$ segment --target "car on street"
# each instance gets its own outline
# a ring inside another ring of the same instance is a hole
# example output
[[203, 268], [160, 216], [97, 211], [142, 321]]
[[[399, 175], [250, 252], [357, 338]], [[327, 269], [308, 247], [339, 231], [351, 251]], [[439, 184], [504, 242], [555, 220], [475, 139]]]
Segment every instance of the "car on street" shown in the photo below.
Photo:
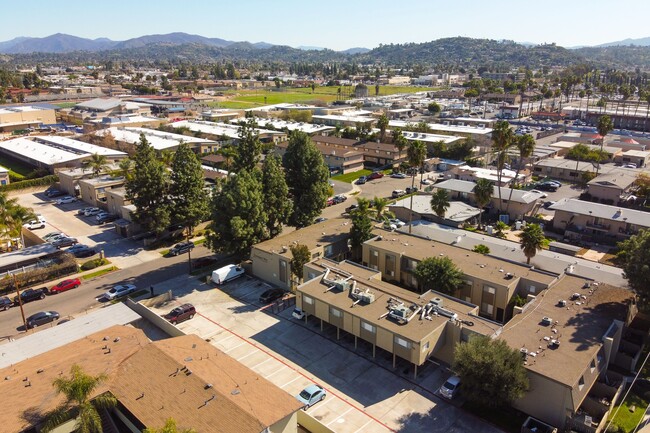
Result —
[[449, 399], [453, 399], [457, 394], [461, 384], [461, 379], [457, 376], [452, 376], [441, 386], [439, 390], [439, 394], [445, 398]]
[[326, 206], [331, 206], [335, 204], [336, 204], [336, 203], [333, 198], [328, 198], [326, 202]]
[[349, 213], [358, 208], [358, 206], [357, 204], [353, 204], [349, 206], [345, 209], [345, 212]]
[[190, 241], [185, 241], [187, 242], [182, 242], [177, 244], [173, 247], [170, 249], [168, 254], [171, 256], [175, 256], [186, 253], [190, 251], [195, 248], [195, 247], [194, 243]]
[[539, 194], [541, 198], [547, 198], [548, 196], [549, 195], [541, 191], [536, 189], [533, 189], [529, 192]]
[[622, 165], [622, 168], [631, 168], [636, 169], [637, 167], [638, 166], [634, 163], [629, 163]]
[[259, 303], [264, 304], [268, 304], [283, 298], [285, 294], [284, 290], [277, 288], [269, 289], [262, 293], [259, 298]]
[[328, 218], [323, 217], [319, 217], [314, 220], [314, 223], [320, 223], [328, 220], [326, 219]]
[[425, 179], [427, 178], [423, 179], [422, 179], [420, 183], [424, 185], [432, 185], [434, 182], [430, 179]]
[[94, 207], [89, 209], [88, 209], [84, 212], [84, 216], [88, 217], [90, 216], [94, 216], [98, 214], [102, 213], [102, 211], [100, 208]]
[[45, 228], [45, 223], [41, 221], [36, 220], [32, 220], [22, 226], [26, 228], [26, 229], [31, 230], [40, 229]]
[[60, 317], [59, 313], [55, 311], [43, 311], [30, 316], [26, 320], [28, 330], [29, 329], [44, 325], [50, 323], [59, 319]]
[[385, 176], [384, 175], [382, 172], [373, 172], [368, 176], [367, 180], [372, 180], [379, 179]]
[[79, 278], [75, 278], [73, 279], [67, 279], [60, 282], [54, 286], [50, 288], [49, 292], [52, 294], [58, 293], [77, 288], [82, 284]]
[[536, 189], [539, 190], [543, 191], [556, 192], [557, 190], [558, 189], [556, 185], [548, 183], [542, 183], [536, 185]]
[[51, 243], [54, 247], [59, 248], [75, 245], [78, 242], [76, 238], [64, 237], [61, 238], [53, 241]]
[[134, 284], [125, 284], [121, 285], [116, 285], [99, 297], [97, 298], [98, 300], [103, 299], [108, 301], [120, 298], [129, 294], [136, 292], [137, 288]]
[[99, 224], [103, 224], [107, 222], [117, 221], [120, 217], [119, 216], [114, 214], [103, 213], [101, 214], [96, 215], [96, 220]]
[[75, 251], [85, 249], [90, 247], [84, 244], [79, 244], [79, 243], [70, 247], [65, 250], [67, 252], [73, 253]]
[[557, 203], [554, 201], [546, 201], [545, 203], [544, 201], [543, 207], [546, 209], [550, 208], [552, 206]]
[[176, 324], [193, 318], [196, 313], [195, 307], [191, 304], [187, 303], [182, 305], [171, 310], [168, 314], [164, 315], [164, 318], [168, 320], [171, 324]]
[[362, 176], [357, 179], [356, 184], [361, 185], [361, 184], [365, 184], [367, 182], [367, 178], [366, 176]]
[[7, 296], [3, 296], [1, 297], [0, 298], [0, 310], [1, 308], [3, 312], [4, 311], [12, 307], [14, 304]]
[[390, 221], [385, 221], [383, 225], [383, 228], [386, 230], [388, 230], [392, 231], [397, 229], [397, 227], [396, 225], [389, 222]]
[[89, 247], [85, 246], [87, 247], [83, 248], [72, 251], [72, 254], [77, 258], [87, 258], [97, 254], [97, 253], [96, 249]]
[[408, 194], [414, 193], [418, 191], [418, 187], [414, 187], [416, 186], [412, 187], [407, 187], [405, 192]]
[[393, 190], [391, 196], [393, 198], [398, 198], [403, 196], [406, 195], [406, 191], [399, 189], [395, 190]]
[[14, 305], [18, 305], [22, 302], [23, 304], [38, 300], [41, 300], [45, 298], [47, 292], [47, 288], [42, 288], [38, 289], [26, 289], [20, 293], [20, 301], [18, 295], [13, 298]]
[[308, 386], [304, 389], [296, 396], [297, 400], [303, 404], [304, 408], [308, 408], [317, 403], [325, 399], [326, 395], [326, 391], [323, 387], [313, 384]]
[[65, 204], [73, 203], [77, 201], [78, 200], [74, 197], [70, 196], [66, 196], [56, 200], [56, 204], [58, 205]]
[[402, 179], [408, 178], [406, 177], [408, 176], [404, 173], [393, 173], [392, 175], [391, 173], [391, 178]]

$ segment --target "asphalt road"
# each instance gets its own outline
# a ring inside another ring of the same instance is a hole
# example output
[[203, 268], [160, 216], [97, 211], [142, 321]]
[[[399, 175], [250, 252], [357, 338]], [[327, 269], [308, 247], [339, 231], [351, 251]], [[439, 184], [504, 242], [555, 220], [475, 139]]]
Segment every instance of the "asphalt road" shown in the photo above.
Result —
[[[95, 299], [116, 284], [125, 283], [135, 284], [138, 289], [148, 289], [153, 285], [155, 291], [156, 285], [189, 271], [187, 254], [179, 256], [173, 257], [163, 257], [135, 266], [109, 273], [88, 282], [83, 281], [80, 287], [39, 300], [24, 304], [25, 318], [40, 311], [56, 311], [60, 313], [62, 319], [71, 318], [95, 308], [100, 308], [102, 304]], [[6, 311], [0, 312], [0, 340], [5, 338], [12, 337], [16, 338], [25, 333], [19, 307], [13, 307]], [[201, 245], [192, 250], [192, 259], [212, 255], [211, 251]], [[43, 326], [55, 326], [57, 322]]]

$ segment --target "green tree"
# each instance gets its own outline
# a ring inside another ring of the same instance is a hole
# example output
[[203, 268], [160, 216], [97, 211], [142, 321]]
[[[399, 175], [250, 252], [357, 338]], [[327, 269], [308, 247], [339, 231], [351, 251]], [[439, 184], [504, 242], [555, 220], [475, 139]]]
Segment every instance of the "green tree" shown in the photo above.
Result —
[[292, 258], [290, 262], [291, 272], [294, 276], [298, 284], [302, 283], [304, 272], [304, 265], [311, 261], [311, 253], [309, 249], [306, 245], [302, 244], [298, 244], [296, 245], [292, 245], [290, 248], [292, 254]]
[[125, 158], [120, 161], [118, 165], [119, 169], [119, 175], [123, 177], [126, 181], [131, 175], [131, 174], [133, 166], [133, 161], [129, 158]]
[[319, 215], [326, 205], [329, 189], [328, 181], [329, 171], [320, 152], [311, 141], [308, 135], [302, 132], [294, 131], [290, 136], [287, 150], [283, 158], [283, 162], [289, 191], [293, 199], [293, 211], [289, 221], [292, 226], [299, 227], [304, 227], [312, 224], [314, 219]]
[[[603, 148], [605, 141], [606, 136], [614, 129], [613, 123], [609, 115], [602, 115], [598, 120], [597, 129], [599, 134], [602, 138], [601, 139], [600, 155], [603, 153]], [[598, 164], [596, 171], [596, 175], [598, 175], [600, 167], [600, 156], [599, 156]]]
[[178, 429], [175, 419], [169, 418], [163, 427], [159, 429], [153, 428], [146, 428], [142, 433], [196, 433], [196, 431], [190, 428], [186, 429]]
[[293, 203], [289, 197], [289, 190], [286, 181], [280, 158], [275, 155], [269, 155], [264, 161], [262, 169], [263, 195], [263, 200], [264, 208], [268, 216], [267, 225], [268, 234], [272, 238], [281, 233], [283, 224], [287, 224], [291, 215], [293, 208]]
[[435, 102], [431, 102], [427, 107], [428, 111], [432, 114], [436, 114], [440, 112], [441, 110], [441, 108], [439, 104]]
[[536, 255], [537, 251], [542, 249], [546, 239], [540, 225], [532, 223], [526, 225], [526, 226], [519, 235], [521, 248], [527, 258], [527, 264], [530, 264], [530, 260]]
[[630, 285], [635, 291], [639, 297], [639, 304], [646, 312], [650, 303], [650, 286], [648, 283], [650, 280], [650, 230], [645, 229], [618, 244], [618, 249], [617, 258], [621, 262], [625, 277]]
[[482, 178], [477, 180], [476, 184], [473, 190], [474, 195], [474, 199], [477, 205], [481, 211], [479, 214], [479, 230], [482, 226], [482, 216], [484, 207], [489, 203], [493, 195], [494, 185], [487, 179]]
[[259, 162], [262, 150], [262, 144], [259, 139], [259, 135], [255, 128], [255, 123], [253, 119], [249, 119], [248, 121], [242, 124], [239, 130], [239, 141], [237, 147], [237, 152], [234, 157], [233, 164], [234, 171], [237, 172], [244, 170], [250, 171], [256, 168], [258, 162]]
[[267, 215], [264, 208], [263, 189], [259, 171], [253, 171], [243, 170], [233, 177], [226, 180], [223, 184], [221, 190], [214, 195], [211, 207], [212, 221], [207, 238], [207, 244], [214, 251], [219, 253], [236, 254], [241, 257], [246, 257], [250, 252], [252, 246], [268, 238], [267, 225]]
[[448, 193], [445, 189], [437, 189], [432, 195], [430, 202], [431, 207], [434, 213], [440, 218], [444, 218], [446, 212], [450, 205]]
[[224, 145], [216, 152], [220, 155], [224, 157], [224, 169], [229, 172], [230, 172], [231, 167], [233, 159], [237, 156], [237, 149], [230, 145]]
[[174, 152], [170, 150], [166, 149], [158, 152], [158, 157], [160, 161], [164, 166], [165, 167], [171, 167], [174, 156]]
[[[496, 122], [495, 126], [492, 132], [492, 152], [495, 158], [497, 170], [498, 185], [501, 185], [502, 174], [507, 158], [507, 152], [512, 145], [514, 136], [508, 122], [500, 120]], [[501, 188], [498, 188], [499, 201], [498, 210], [501, 211], [502, 205]]]
[[393, 218], [394, 214], [388, 210], [389, 203], [390, 205], [390, 200], [386, 198], [380, 197], [375, 196], [372, 201], [373, 213], [375, 218], [379, 221], [384, 221], [389, 218]]
[[372, 212], [370, 208], [370, 203], [366, 198], [357, 197], [358, 207], [350, 212], [350, 216], [352, 221], [352, 225], [350, 231], [350, 244], [352, 248], [352, 253], [354, 258], [359, 258], [361, 249], [363, 243], [372, 237], [372, 229], [373, 229], [371, 217]]
[[393, 128], [392, 131], [392, 141], [395, 146], [398, 150], [398, 160], [401, 160], [401, 155], [404, 149], [408, 145], [408, 140], [404, 137], [401, 128]]
[[163, 232], [170, 223], [170, 213], [168, 199], [168, 177], [165, 167], [156, 157], [154, 149], [149, 144], [144, 134], [141, 134], [134, 159], [134, 168], [133, 175], [124, 183], [128, 199], [135, 205], [136, 209], [132, 214], [134, 221], [139, 224], [146, 231], [151, 231], [158, 235]]
[[204, 178], [200, 160], [187, 143], [181, 142], [173, 157], [170, 190], [170, 197], [172, 202], [171, 211], [171, 219], [176, 223], [182, 223], [187, 229], [188, 235], [192, 234], [194, 228], [201, 222], [206, 219], [209, 214], [208, 197], [204, 189]]
[[[416, 169], [421, 169], [425, 159], [426, 155], [426, 145], [419, 141], [414, 141], [409, 144], [407, 151], [407, 155], [408, 161], [410, 166]], [[413, 206], [413, 194], [410, 198], [409, 213], [409, 234], [412, 230], [412, 226], [410, 223], [412, 222], [413, 214], [412, 210]], [[412, 189], [414, 188], [415, 176], [413, 173], [412, 182]]]
[[12, 239], [19, 238], [21, 234], [23, 224], [24, 224], [35, 218], [33, 211], [18, 204], [17, 198], [8, 198], [7, 192], [0, 191], [0, 241], [11, 241]]
[[490, 252], [490, 248], [487, 246], [483, 244], [478, 244], [471, 250], [474, 252], [476, 252], [482, 254], [489, 254]]
[[48, 432], [70, 419], [75, 419], [75, 432], [82, 433], [103, 433], [101, 419], [97, 409], [108, 409], [114, 407], [117, 403], [117, 399], [108, 393], [97, 396], [90, 400], [94, 391], [107, 379], [107, 375], [92, 376], [85, 373], [79, 365], [74, 364], [71, 368], [71, 378], [59, 377], [53, 383], [56, 393], [64, 395], [65, 401], [58, 407], [48, 414], [42, 430]]
[[389, 120], [387, 116], [383, 113], [382, 113], [377, 122], [377, 127], [379, 128], [380, 132], [380, 133], [379, 137], [381, 142], [384, 142], [385, 137], [386, 133], [386, 130], [389, 124]]
[[510, 190], [508, 200], [506, 207], [505, 213], [508, 214], [514, 188], [514, 183], [518, 183], [518, 178], [521, 168], [526, 165], [526, 161], [533, 153], [535, 146], [535, 141], [532, 135], [528, 134], [522, 135], [514, 138], [514, 146], [517, 150], [519, 155], [519, 160], [517, 166], [515, 177], [510, 184]]
[[83, 166], [84, 170], [87, 169], [91, 170], [92, 174], [92, 177], [97, 177], [101, 173], [105, 171], [108, 167], [108, 158], [104, 155], [100, 155], [97, 153], [95, 153], [90, 156], [90, 159], [84, 161]]
[[494, 340], [486, 336], [475, 335], [466, 342], [456, 343], [455, 354], [452, 370], [462, 378], [463, 393], [469, 401], [482, 406], [495, 407], [506, 406], [524, 395], [529, 386], [527, 373], [518, 350], [510, 348], [504, 340]]
[[499, 237], [497, 238], [505, 239], [506, 237], [505, 231], [509, 230], [510, 228], [507, 224], [500, 220], [494, 225], [494, 236]]
[[418, 286], [421, 293], [431, 290], [435, 290], [445, 294], [452, 295], [464, 285], [463, 278], [463, 273], [457, 267], [449, 257], [429, 257], [424, 259], [418, 263], [414, 271], [414, 276], [418, 282]]

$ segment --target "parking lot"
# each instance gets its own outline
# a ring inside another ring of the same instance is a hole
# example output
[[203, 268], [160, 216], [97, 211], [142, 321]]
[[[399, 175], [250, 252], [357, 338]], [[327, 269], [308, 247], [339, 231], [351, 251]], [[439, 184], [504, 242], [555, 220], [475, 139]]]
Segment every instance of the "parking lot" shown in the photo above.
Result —
[[379, 352], [374, 360], [371, 351], [361, 343], [356, 351], [349, 340], [336, 341], [336, 331], [327, 327], [321, 333], [320, 323], [313, 319], [306, 324], [291, 317], [291, 307], [275, 314], [271, 307], [258, 305], [259, 295], [270, 286], [255, 279], [247, 277], [236, 280], [219, 289], [198, 279], [182, 276], [166, 283], [159, 289], [172, 289], [178, 299], [154, 310], [162, 315], [181, 303], [190, 302], [197, 308], [197, 316], [177, 326], [185, 332], [197, 334], [292, 395], [296, 395], [306, 386], [314, 382], [327, 389], [327, 398], [306, 410], [309, 414], [334, 431], [346, 433], [365, 432], [496, 432], [500, 431], [436, 396], [435, 392], [451, 373], [432, 363], [423, 368], [417, 379], [413, 379], [413, 367], [399, 362], [396, 370], [392, 368], [391, 357]]

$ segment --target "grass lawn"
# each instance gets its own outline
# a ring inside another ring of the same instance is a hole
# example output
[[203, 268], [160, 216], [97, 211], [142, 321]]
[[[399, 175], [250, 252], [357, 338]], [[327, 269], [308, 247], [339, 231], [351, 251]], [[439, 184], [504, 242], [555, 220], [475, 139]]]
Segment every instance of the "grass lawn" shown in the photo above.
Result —
[[35, 168], [27, 164], [21, 162], [12, 158], [7, 157], [3, 155], [0, 155], [0, 165], [4, 167], [9, 169], [13, 173], [23, 177], [33, 172]]
[[[613, 423], [625, 429], [626, 432], [630, 432], [634, 431], [643, 416], [648, 403], [632, 391], [628, 396], [625, 401], [618, 405], [612, 410], [612, 414], [616, 413]], [[630, 412], [630, 407], [635, 406], [634, 412]]]
[[463, 406], [467, 411], [495, 425], [508, 432], [514, 433], [518, 433], [521, 431], [521, 427], [528, 417], [522, 413], [510, 408], [495, 409], [481, 406], [467, 402]]
[[366, 176], [372, 173], [372, 172], [373, 171], [364, 169], [355, 172], [333, 176], [331, 179], [334, 180], [340, 181], [342, 182], [351, 183], [357, 179], [361, 176]]
[[116, 270], [119, 269], [115, 266], [112, 266], [112, 267], [100, 270], [92, 273], [86, 274], [81, 276], [82, 279], [87, 280], [97, 277]]

